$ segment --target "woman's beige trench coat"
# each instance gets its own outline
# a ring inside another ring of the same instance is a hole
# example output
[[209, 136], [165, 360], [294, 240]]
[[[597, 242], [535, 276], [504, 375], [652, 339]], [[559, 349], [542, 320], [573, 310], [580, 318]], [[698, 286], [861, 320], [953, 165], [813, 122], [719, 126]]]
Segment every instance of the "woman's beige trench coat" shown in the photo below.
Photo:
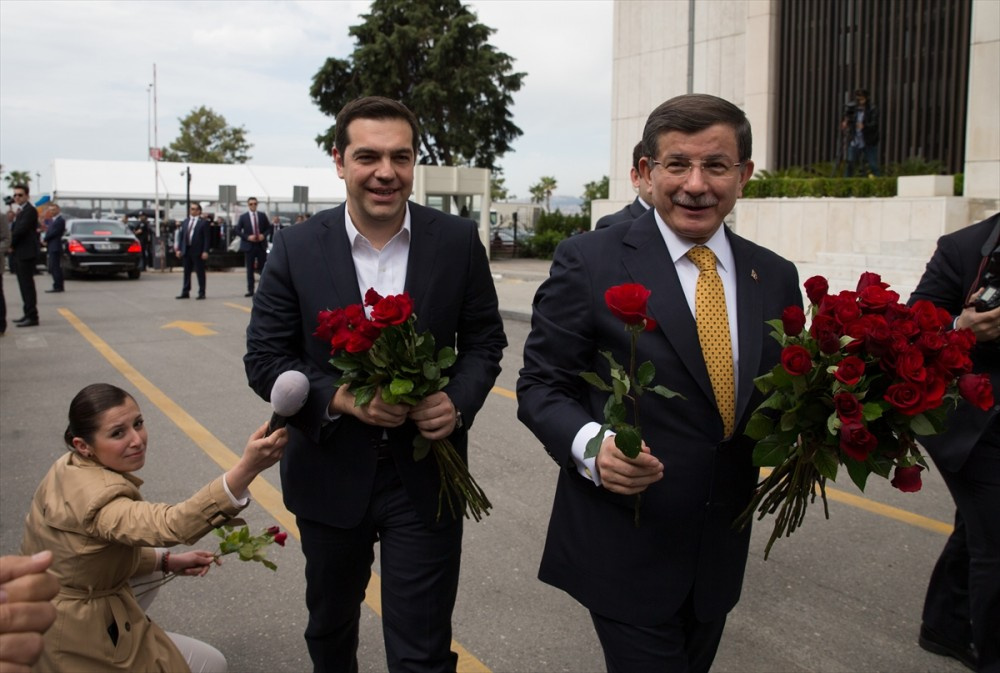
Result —
[[138, 490], [143, 481], [133, 475], [117, 473], [71, 451], [56, 461], [38, 487], [27, 516], [21, 552], [29, 555], [49, 548], [55, 556], [51, 568], [62, 587], [54, 601], [58, 619], [44, 636], [45, 649], [34, 671], [129, 671], [135, 673], [189, 671], [186, 662], [164, 631], [148, 619], [138, 603], [128, 582], [132, 576], [153, 573], [158, 558], [153, 547], [194, 543], [213, 528], [226, 522], [242, 508], [234, 505], [223, 487], [222, 476], [211, 482], [186, 501], [175, 505], [146, 503]]

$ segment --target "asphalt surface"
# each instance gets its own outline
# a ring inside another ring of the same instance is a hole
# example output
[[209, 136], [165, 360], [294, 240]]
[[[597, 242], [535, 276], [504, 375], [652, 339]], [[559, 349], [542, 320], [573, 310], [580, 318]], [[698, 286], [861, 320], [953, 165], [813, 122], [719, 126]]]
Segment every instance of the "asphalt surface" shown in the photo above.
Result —
[[[0, 341], [0, 554], [17, 552], [24, 516], [36, 484], [64, 449], [61, 439], [70, 398], [87, 383], [106, 381], [131, 390], [145, 414], [150, 439], [142, 492], [149, 501], [182, 501], [236, 459], [252, 430], [267, 420], [271, 409], [247, 387], [242, 361], [251, 299], [244, 298], [245, 278], [241, 271], [209, 273], [207, 301], [177, 301], [181, 273], [145, 273], [140, 280], [67, 279], [65, 294], [43, 294], [49, 279], [38, 276], [41, 326], [19, 329], [11, 325]], [[762, 556], [769, 526], [756, 525], [742, 600], [730, 616], [713, 672], [722, 673], [818, 672], [957, 672], [965, 670], [956, 662], [924, 652], [916, 644], [924, 589], [953, 517], [953, 505], [940, 477], [932, 470], [919, 494], [903, 494], [875, 480], [856, 502], [830, 501], [830, 521], [823, 520], [821, 506], [812, 506], [803, 529], [776, 544], [767, 562]], [[533, 293], [547, 273], [547, 262], [495, 259], [493, 267], [510, 343], [496, 387], [471, 431], [471, 469], [495, 506], [484, 522], [466, 524], [461, 585], [453, 623], [461, 670], [505, 673], [602, 671], [604, 662], [586, 611], [564, 594], [536, 580], [557, 470], [534, 437], [516, 421], [514, 391]], [[302, 635], [305, 624], [303, 561], [297, 539], [291, 536], [286, 547], [268, 549], [279, 570], [230, 560], [201, 579], [180, 579], [164, 588], [149, 613], [163, 628], [203, 639], [225, 652], [233, 672], [307, 671], [311, 668]], [[275, 524], [294, 531], [294, 521], [280, 504], [278, 471], [264, 473], [244, 518], [256, 529]], [[362, 614], [360, 667], [363, 672], [385, 670], [375, 581]], [[20, 302], [14, 276], [3, 275], [9, 320], [20, 317]], [[211, 534], [195, 547], [215, 550]], [[840, 484], [843, 493], [861, 496], [849, 482]], [[629, 572], [627, 558], [622, 559], [621, 572]]]

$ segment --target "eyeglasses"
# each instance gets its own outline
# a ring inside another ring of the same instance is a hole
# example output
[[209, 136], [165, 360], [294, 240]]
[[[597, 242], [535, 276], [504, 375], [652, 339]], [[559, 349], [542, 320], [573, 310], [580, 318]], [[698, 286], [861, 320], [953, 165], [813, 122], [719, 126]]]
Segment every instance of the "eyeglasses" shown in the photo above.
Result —
[[13, 194], [14, 198], [24, 198], [27, 196], [25, 195], [27, 194], [23, 193], [14, 192]]
[[711, 179], [730, 179], [739, 174], [744, 162], [729, 164], [719, 160], [694, 160], [673, 158], [663, 162], [652, 160], [652, 163], [663, 168], [670, 177], [680, 179], [688, 177], [696, 165], [704, 176]]

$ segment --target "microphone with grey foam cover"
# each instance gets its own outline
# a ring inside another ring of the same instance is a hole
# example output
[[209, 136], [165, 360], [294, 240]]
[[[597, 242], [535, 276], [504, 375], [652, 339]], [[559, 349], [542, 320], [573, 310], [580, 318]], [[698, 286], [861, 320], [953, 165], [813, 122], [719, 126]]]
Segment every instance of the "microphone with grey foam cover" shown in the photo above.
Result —
[[288, 370], [279, 375], [273, 384], [270, 397], [273, 409], [273, 413], [269, 422], [266, 435], [270, 435], [274, 431], [285, 426], [289, 418], [299, 412], [306, 403], [309, 392], [309, 379], [302, 373], [295, 370]]

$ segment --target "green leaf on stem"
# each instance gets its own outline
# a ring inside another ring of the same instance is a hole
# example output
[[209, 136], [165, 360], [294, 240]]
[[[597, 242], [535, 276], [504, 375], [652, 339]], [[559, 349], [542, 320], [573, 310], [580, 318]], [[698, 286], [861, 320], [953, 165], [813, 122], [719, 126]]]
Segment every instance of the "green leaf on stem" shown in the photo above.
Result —
[[756, 440], [760, 440], [766, 437], [772, 433], [774, 426], [774, 421], [764, 413], [755, 412], [748, 422], [744, 432], [750, 438]]
[[778, 441], [776, 437], [765, 437], [759, 441], [754, 448], [752, 458], [754, 466], [760, 466], [775, 467], [779, 465], [788, 457], [790, 448], [788, 445]]
[[413, 381], [406, 379], [395, 378], [390, 384], [389, 388], [393, 395], [399, 396], [408, 394], [413, 390], [414, 386]]
[[584, 457], [586, 459], [595, 458], [598, 454], [606, 432], [610, 429], [610, 425], [605, 422], [600, 428], [597, 434], [587, 442]]
[[604, 408], [604, 414], [605, 422], [610, 425], [615, 427], [626, 422], [626, 409], [622, 400], [613, 396], [609, 396]]
[[376, 391], [375, 386], [361, 386], [355, 390], [355, 406], [363, 406], [371, 402], [375, 395]]
[[447, 369], [452, 366], [453, 366], [456, 360], [456, 354], [453, 348], [449, 347], [445, 347], [440, 350], [437, 358], [438, 366], [442, 369]]
[[821, 445], [817, 449], [813, 457], [813, 461], [819, 473], [830, 481], [835, 481], [838, 472], [839, 464], [839, 460], [836, 452], [826, 447]]
[[910, 418], [909, 427], [912, 432], [917, 435], [932, 435], [938, 433], [934, 425], [926, 415], [922, 413]]
[[869, 402], [862, 405], [862, 411], [863, 417], [866, 422], [870, 422], [881, 418], [883, 414], [883, 408], [879, 403], [873, 402]]
[[641, 451], [641, 436], [638, 428], [626, 424], [619, 427], [615, 436], [615, 444], [628, 458], [635, 458]]
[[644, 387], [649, 386], [656, 374], [655, 366], [649, 361], [645, 361], [638, 367], [637, 376], [636, 376], [639, 386]]
[[580, 375], [586, 382], [603, 392], [612, 392], [612, 387], [606, 383], [594, 372], [582, 372]]
[[672, 398], [676, 397], [687, 400], [685, 396], [662, 385], [657, 385], [648, 389], [649, 391], [657, 394], [665, 398]]
[[866, 464], [845, 456], [843, 462], [847, 468], [849, 474], [852, 480], [863, 493], [870, 470]]
[[413, 443], [414, 451], [413, 455], [414, 461], [419, 461], [424, 459], [429, 453], [431, 449], [431, 440], [418, 433], [414, 438]]

